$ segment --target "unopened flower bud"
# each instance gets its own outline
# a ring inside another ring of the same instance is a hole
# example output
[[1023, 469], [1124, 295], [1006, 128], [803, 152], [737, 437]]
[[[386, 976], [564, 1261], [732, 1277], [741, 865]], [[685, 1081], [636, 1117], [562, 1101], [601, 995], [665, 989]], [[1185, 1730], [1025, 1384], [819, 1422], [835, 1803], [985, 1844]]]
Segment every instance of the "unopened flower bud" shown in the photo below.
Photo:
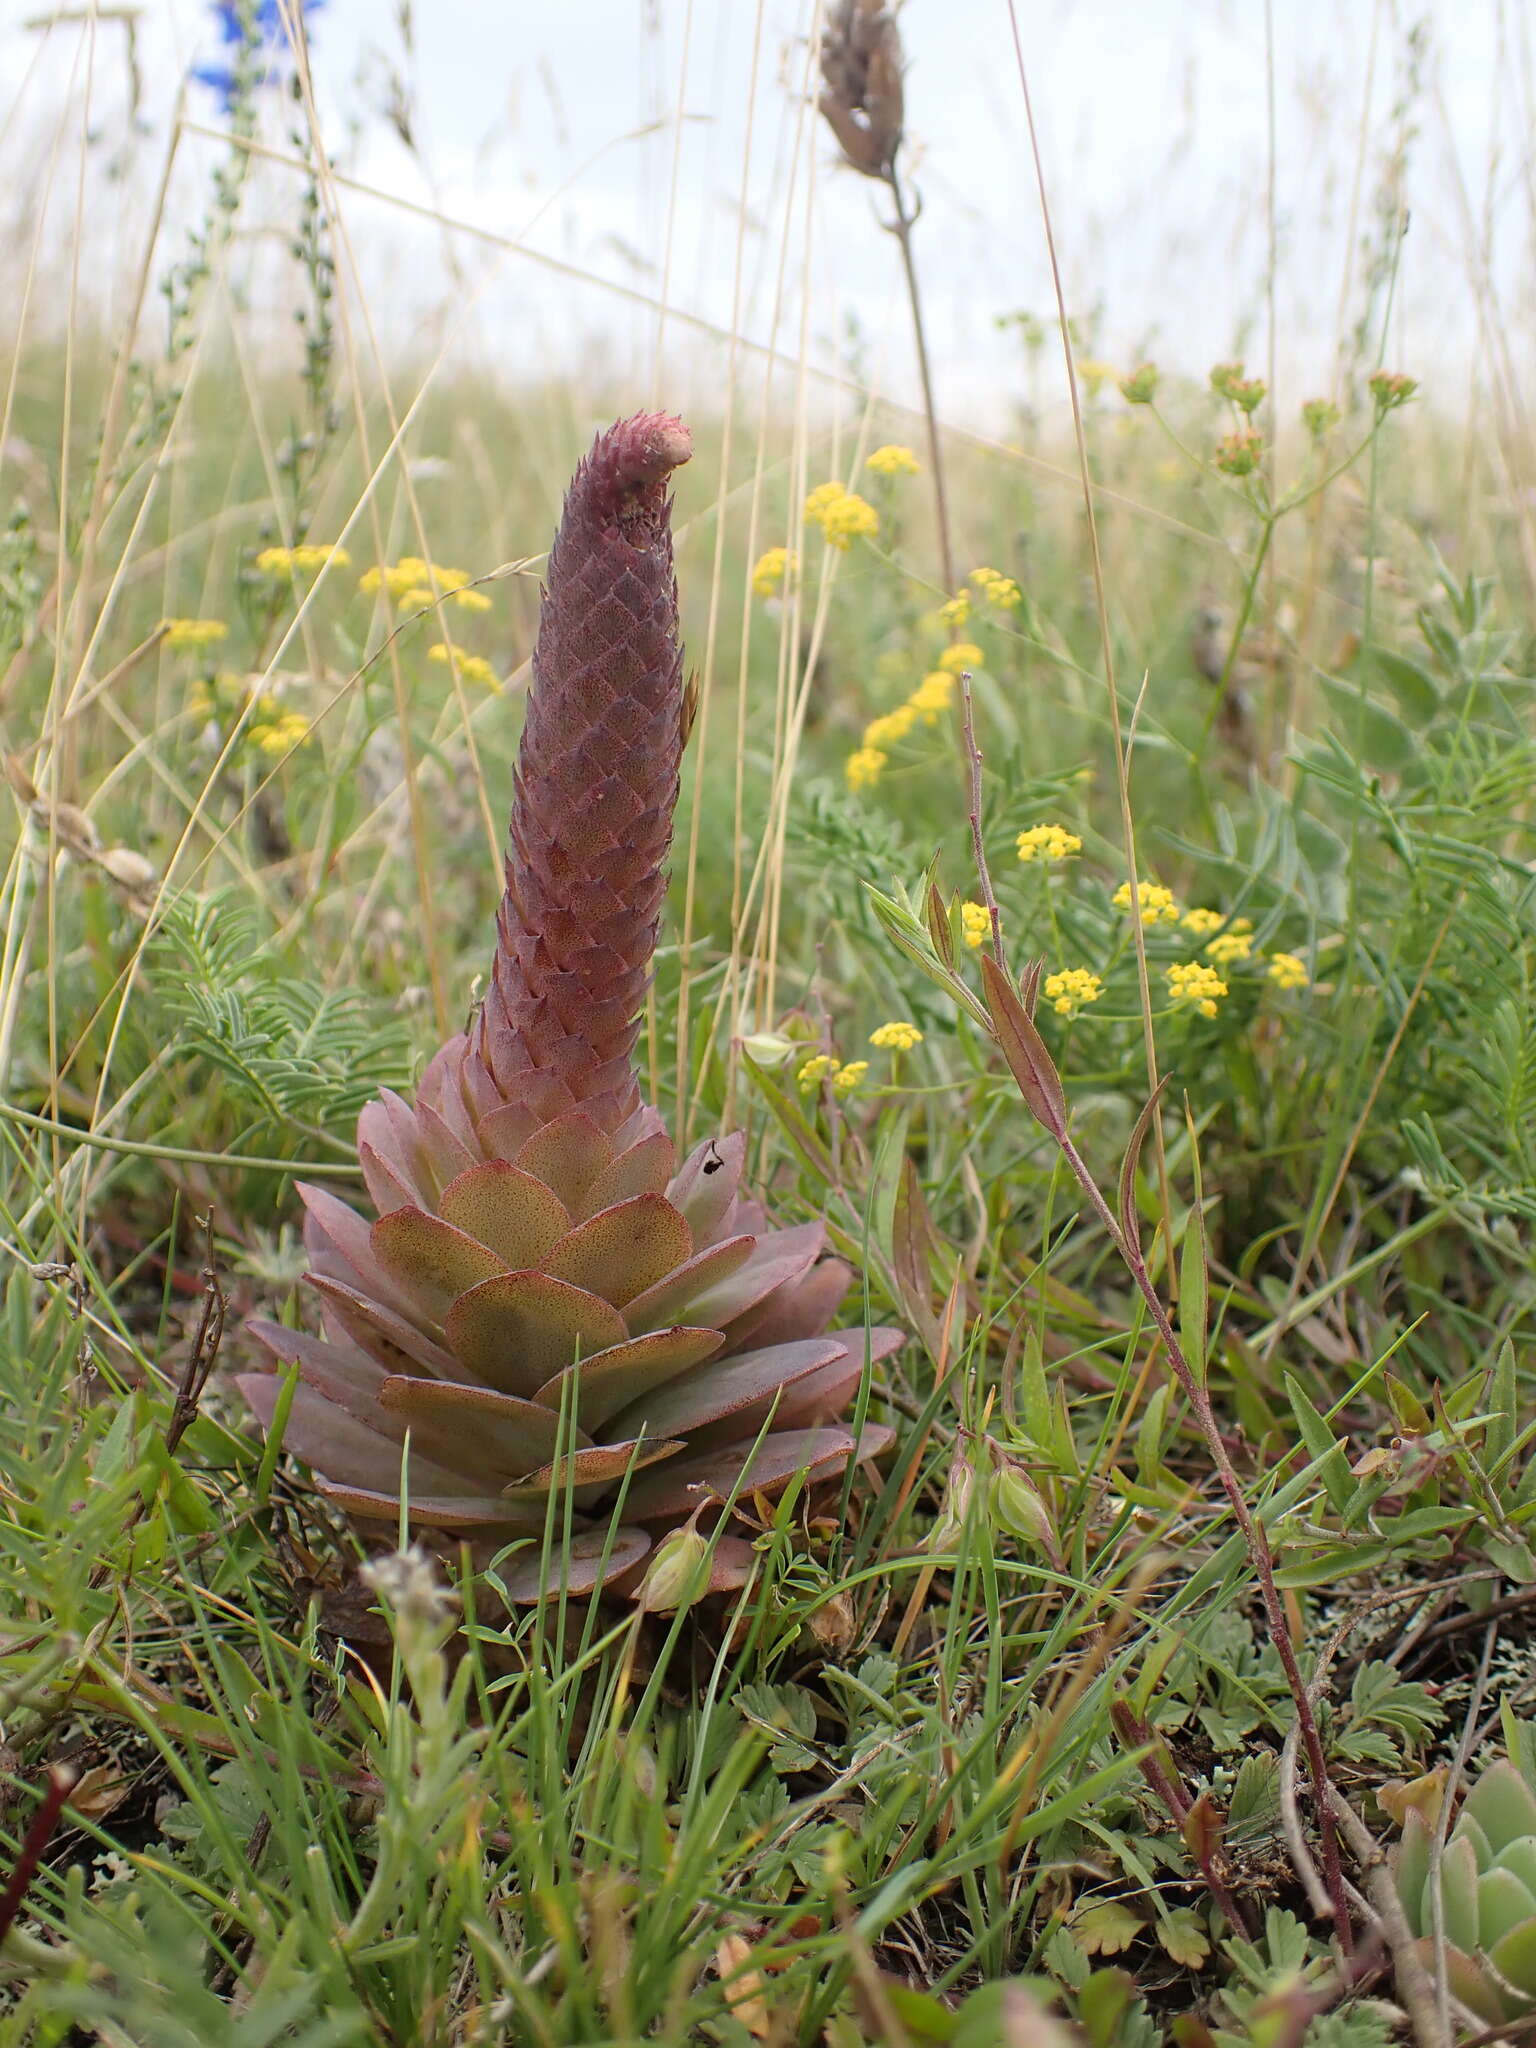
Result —
[[670, 1613], [697, 1600], [708, 1587], [708, 1541], [691, 1524], [668, 1534], [655, 1550], [642, 1580], [633, 1597], [642, 1612]]
[[1302, 422], [1309, 435], [1315, 440], [1320, 440], [1339, 423], [1341, 415], [1338, 407], [1331, 400], [1319, 398], [1304, 402], [1301, 411]]
[[1379, 417], [1409, 401], [1418, 388], [1417, 380], [1400, 373], [1380, 371], [1371, 376], [1368, 383]]
[[1224, 474], [1235, 477], [1245, 477], [1252, 474], [1258, 467], [1264, 445], [1262, 437], [1253, 432], [1239, 432], [1225, 437], [1219, 442], [1214, 456], [1215, 466]]
[[1054, 1560], [1060, 1555], [1055, 1529], [1044, 1500], [1030, 1481], [1012, 1461], [1000, 1462], [991, 1480], [989, 1499], [991, 1515], [998, 1526], [1017, 1539], [1044, 1552]]
[[960, 1547], [969, 1516], [976, 1480], [974, 1467], [963, 1451], [957, 1450], [950, 1465], [941, 1513], [929, 1532], [924, 1547], [930, 1550], [945, 1553], [956, 1551]]
[[837, 1652], [845, 1650], [853, 1640], [856, 1620], [852, 1599], [848, 1593], [839, 1590], [808, 1612], [805, 1618], [807, 1626], [822, 1648]]
[[1122, 396], [1128, 404], [1143, 405], [1153, 403], [1160, 375], [1157, 366], [1152, 363], [1144, 363], [1120, 381], [1119, 388]]
[[771, 1070], [783, 1065], [801, 1049], [794, 1041], [779, 1033], [761, 1032], [744, 1036], [739, 1042], [742, 1049], [758, 1067]]

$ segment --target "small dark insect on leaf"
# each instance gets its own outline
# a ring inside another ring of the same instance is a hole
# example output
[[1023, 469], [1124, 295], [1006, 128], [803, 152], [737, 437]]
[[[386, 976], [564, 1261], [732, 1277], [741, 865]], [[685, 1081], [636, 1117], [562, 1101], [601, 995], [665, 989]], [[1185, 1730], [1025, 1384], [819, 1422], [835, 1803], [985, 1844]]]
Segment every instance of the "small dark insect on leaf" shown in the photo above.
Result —
[[708, 1153], [702, 1165], [702, 1171], [706, 1176], [711, 1175], [720, 1169], [724, 1163], [718, 1153], [717, 1147], [712, 1139]]

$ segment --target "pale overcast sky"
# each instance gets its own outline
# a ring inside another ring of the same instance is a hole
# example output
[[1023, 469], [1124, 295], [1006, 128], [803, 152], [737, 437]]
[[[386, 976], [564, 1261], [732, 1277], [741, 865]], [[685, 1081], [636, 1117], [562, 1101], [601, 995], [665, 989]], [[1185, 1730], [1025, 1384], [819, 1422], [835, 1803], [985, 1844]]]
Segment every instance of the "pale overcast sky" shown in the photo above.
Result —
[[[341, 204], [369, 304], [386, 334], [434, 346], [456, 321], [465, 351], [515, 372], [576, 364], [598, 351], [650, 382], [657, 316], [604, 288], [614, 284], [825, 365], [840, 362], [902, 398], [914, 388], [893, 243], [877, 229], [882, 195], [843, 168], [807, 99], [813, 0], [416, 0], [414, 49], [406, 49], [395, 0], [332, 0], [313, 20], [313, 66], [336, 162], [363, 183], [573, 265], [583, 283], [345, 187]], [[1326, 382], [1348, 270], [1351, 317], [1388, 163], [1404, 147], [1409, 218], [1387, 355], [1393, 366], [1463, 380], [1480, 344], [1476, 274], [1487, 263], [1500, 317], [1528, 354], [1533, 218], [1533, 28], [1525, 0], [1274, 0], [1272, 56], [1260, 0], [1015, 0], [1071, 307], [1095, 328], [1094, 351], [1126, 366], [1146, 354], [1193, 371], [1237, 350], [1264, 361], [1271, 161], [1280, 365], [1297, 389]], [[1053, 309], [1007, 0], [907, 0], [909, 166], [926, 208], [918, 230], [943, 410], [963, 419], [1024, 388], [1022, 349], [997, 316]], [[68, 277], [68, 227], [83, 189], [91, 225], [87, 291], [126, 291], [187, 66], [217, 53], [209, 9], [180, 0], [144, 0], [139, 12], [140, 132], [128, 130], [121, 35], [102, 23], [92, 59], [80, 25], [31, 30], [48, 0], [0, 0], [0, 179], [13, 193], [3, 220], [13, 259], [40, 219], [37, 306]], [[196, 138], [181, 156], [171, 212], [193, 219], [219, 146]], [[291, 173], [267, 165], [250, 203], [252, 220], [280, 221], [297, 191]], [[407, 150], [382, 115], [396, 74], [404, 83], [417, 149]], [[185, 102], [192, 118], [218, 127], [217, 101], [195, 86]], [[276, 97], [263, 114], [263, 139], [282, 149], [285, 110]], [[718, 375], [725, 349], [711, 342], [692, 363], [693, 375]], [[81, 169], [79, 112], [89, 90], [91, 145]], [[1059, 366], [1046, 358], [1040, 397], [1059, 395]]]

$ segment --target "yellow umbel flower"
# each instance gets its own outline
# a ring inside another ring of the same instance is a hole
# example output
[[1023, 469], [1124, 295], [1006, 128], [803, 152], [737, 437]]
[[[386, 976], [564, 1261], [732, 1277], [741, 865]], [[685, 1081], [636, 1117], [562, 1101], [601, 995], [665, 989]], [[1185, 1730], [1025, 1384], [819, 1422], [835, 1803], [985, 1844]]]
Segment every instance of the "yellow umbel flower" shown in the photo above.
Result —
[[228, 636], [229, 628], [225, 622], [213, 619], [171, 618], [162, 621], [164, 645], [168, 651], [175, 653], [200, 652], [224, 640]]
[[1284, 952], [1277, 952], [1272, 955], [1267, 968], [1268, 977], [1282, 990], [1293, 990], [1308, 987], [1310, 979], [1306, 966], [1298, 956]]
[[1165, 970], [1170, 995], [1175, 1002], [1192, 1002], [1203, 1017], [1214, 1018], [1217, 1014], [1217, 1000], [1227, 995], [1228, 987], [1215, 970], [1199, 962], [1170, 964]]
[[983, 665], [984, 659], [983, 649], [973, 643], [959, 642], [946, 649], [937, 657], [936, 666], [939, 670], [957, 675], [963, 671], [975, 669]]
[[857, 494], [845, 493], [825, 510], [820, 521], [827, 543], [843, 552], [848, 551], [854, 538], [865, 537], [873, 538], [879, 532], [879, 516], [874, 507]]
[[753, 566], [751, 580], [754, 591], [764, 598], [775, 596], [796, 565], [796, 558], [786, 547], [778, 546], [765, 551]]
[[1081, 838], [1059, 824], [1041, 824], [1021, 832], [1016, 841], [1018, 859], [1025, 864], [1039, 860], [1048, 863], [1061, 862], [1079, 853], [1082, 846]]
[[974, 949], [980, 948], [991, 934], [991, 918], [985, 905], [966, 900], [961, 906], [962, 934], [966, 945]]
[[819, 524], [830, 507], [847, 494], [845, 486], [835, 480], [829, 480], [814, 488], [807, 497], [802, 511], [805, 523]]
[[1187, 911], [1181, 919], [1182, 927], [1197, 936], [1204, 936], [1219, 930], [1224, 921], [1223, 914], [1211, 908], [1195, 907]]
[[988, 602], [1004, 610], [1015, 609], [1022, 601], [1021, 589], [1017, 582], [992, 568], [983, 566], [971, 571], [968, 581], [978, 589]]
[[309, 720], [296, 711], [284, 711], [273, 697], [264, 697], [257, 700], [248, 733], [254, 745], [269, 758], [278, 760], [308, 739], [311, 728]]
[[1228, 966], [1245, 962], [1252, 953], [1253, 941], [1251, 933], [1233, 929], [1213, 938], [1204, 949], [1206, 956], [1219, 966]]
[[909, 1021], [894, 1020], [883, 1024], [872, 1033], [869, 1042], [877, 1048], [898, 1051], [910, 1050], [923, 1042], [924, 1033]]
[[1044, 980], [1043, 991], [1057, 1013], [1064, 1017], [1074, 1017], [1082, 1006], [1099, 1000], [1103, 992], [1103, 982], [1097, 974], [1082, 968], [1072, 968], [1053, 973]]
[[929, 725], [936, 724], [940, 715], [948, 710], [952, 702], [956, 679], [945, 671], [936, 670], [929, 673], [909, 699], [906, 708]]
[[329, 563], [341, 569], [350, 565], [351, 557], [345, 547], [329, 544], [300, 544], [293, 547], [274, 546], [264, 549], [256, 556], [255, 567], [262, 574], [273, 578], [315, 574]]
[[882, 750], [906, 737], [917, 721], [921, 707], [914, 700], [904, 704], [870, 722], [866, 727], [863, 736], [863, 745], [865, 749]]
[[845, 764], [845, 775], [850, 790], [857, 792], [875, 784], [888, 761], [888, 755], [879, 749], [865, 746], [850, 754]]
[[437, 643], [428, 649], [428, 660], [443, 664], [455, 661], [460, 679], [499, 690], [500, 684], [492, 665], [485, 657], [456, 649], [451, 653], [446, 643]]
[[837, 1093], [845, 1095], [851, 1093], [861, 1084], [868, 1072], [870, 1063], [865, 1059], [844, 1064], [833, 1077], [832, 1086]]
[[872, 452], [866, 459], [866, 467], [878, 475], [889, 477], [899, 475], [913, 475], [919, 473], [920, 465], [911, 448], [896, 444], [886, 444]]
[[439, 596], [451, 599], [463, 609], [482, 612], [490, 608], [491, 599], [483, 593], [466, 587], [471, 581], [469, 571], [432, 564], [424, 558], [407, 555], [385, 569], [371, 568], [359, 578], [359, 589], [366, 594], [373, 594], [384, 588], [397, 608], [420, 611], [435, 602]]
[[838, 1074], [842, 1064], [830, 1055], [823, 1054], [812, 1057], [801, 1066], [797, 1074], [797, 1083], [801, 1092], [808, 1094], [824, 1081]]
[[1105, 384], [1118, 379], [1119, 373], [1115, 366], [1099, 359], [1081, 358], [1076, 365], [1078, 378], [1090, 398], [1094, 397]]
[[968, 593], [961, 591], [938, 608], [936, 615], [938, 622], [947, 628], [957, 628], [964, 625], [970, 617], [971, 605]]
[[[1180, 912], [1171, 891], [1164, 886], [1144, 880], [1138, 883], [1137, 891], [1142, 920], [1146, 924], [1177, 924], [1180, 920]], [[1128, 911], [1132, 905], [1129, 882], [1121, 884], [1112, 898], [1114, 907]]]

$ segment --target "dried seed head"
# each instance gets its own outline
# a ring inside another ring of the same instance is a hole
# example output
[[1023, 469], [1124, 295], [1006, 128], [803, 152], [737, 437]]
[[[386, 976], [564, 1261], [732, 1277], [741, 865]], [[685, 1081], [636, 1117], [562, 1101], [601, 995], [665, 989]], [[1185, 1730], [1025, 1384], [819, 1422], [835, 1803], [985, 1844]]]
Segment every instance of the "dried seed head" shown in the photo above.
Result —
[[904, 110], [902, 45], [893, 9], [882, 0], [839, 0], [830, 11], [820, 53], [824, 88], [818, 103], [851, 167], [866, 176], [890, 181], [902, 138]]

